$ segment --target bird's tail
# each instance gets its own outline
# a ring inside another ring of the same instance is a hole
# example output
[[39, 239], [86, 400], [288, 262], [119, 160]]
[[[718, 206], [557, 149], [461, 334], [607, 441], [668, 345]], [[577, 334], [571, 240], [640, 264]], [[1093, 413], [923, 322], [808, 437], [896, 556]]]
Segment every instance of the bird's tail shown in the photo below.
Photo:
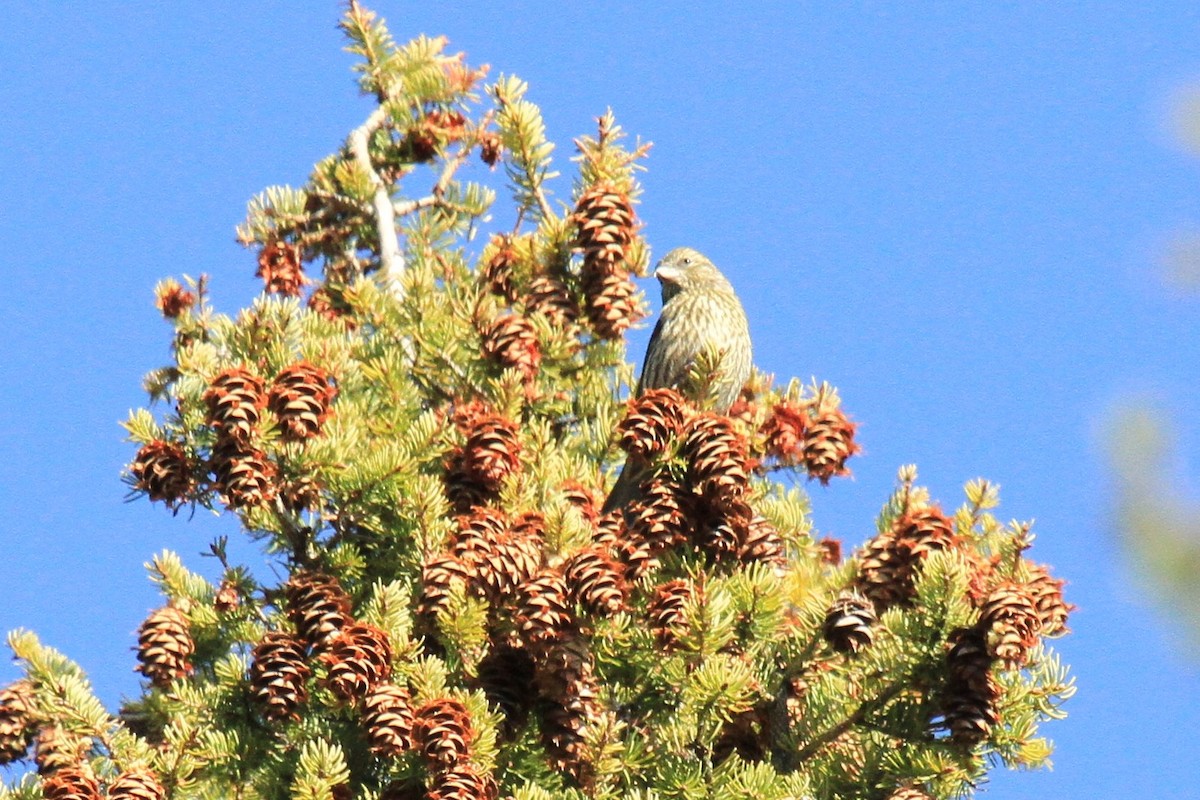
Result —
[[624, 509], [637, 497], [639, 488], [646, 471], [645, 467], [627, 461], [612, 488], [602, 508], [602, 513], [606, 514], [617, 509]]

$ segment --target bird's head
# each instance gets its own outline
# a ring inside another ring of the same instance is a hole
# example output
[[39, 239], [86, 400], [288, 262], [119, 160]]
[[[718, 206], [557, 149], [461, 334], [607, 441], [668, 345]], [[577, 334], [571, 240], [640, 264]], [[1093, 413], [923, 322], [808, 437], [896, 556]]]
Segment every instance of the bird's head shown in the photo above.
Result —
[[664, 303], [679, 292], [708, 287], [730, 289], [727, 280], [709, 259], [695, 250], [685, 247], [672, 249], [656, 266], [655, 276], [661, 283]]

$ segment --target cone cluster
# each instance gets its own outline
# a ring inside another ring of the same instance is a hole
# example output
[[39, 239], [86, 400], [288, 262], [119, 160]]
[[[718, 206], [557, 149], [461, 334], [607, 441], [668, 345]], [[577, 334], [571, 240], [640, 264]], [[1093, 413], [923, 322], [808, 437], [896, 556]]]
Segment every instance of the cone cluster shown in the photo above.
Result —
[[637, 302], [636, 290], [630, 278], [626, 263], [637, 229], [636, 217], [628, 194], [610, 184], [601, 182], [585, 190], [577, 202], [572, 218], [577, 232], [574, 244], [576, 251], [583, 254], [581, 281], [584, 297], [584, 312], [597, 336], [603, 339], [617, 339], [631, 325], [644, 315]]
[[[855, 441], [857, 424], [851, 421], [839, 407], [835, 395], [821, 391], [815, 398], [802, 402], [784, 398], [774, 404], [757, 432], [765, 456], [781, 466], [802, 466], [810, 477], [826, 485], [833, 478], [851, 474], [845, 462], [862, 449]], [[747, 401], [739, 411], [749, 420], [754, 418], [751, 402]]]
[[215, 377], [203, 397], [207, 407], [207, 421], [216, 434], [208, 464], [216, 488], [229, 508], [238, 509], [260, 506], [273, 500], [287, 487], [293, 506], [314, 503], [313, 496], [304, 497], [292, 486], [280, 482], [276, 465], [255, 442], [263, 410], [269, 407], [276, 419], [280, 438], [285, 442], [300, 442], [319, 435], [331, 412], [329, 408], [337, 392], [328, 371], [302, 360], [281, 370], [268, 390], [263, 379], [244, 368], [229, 368]]

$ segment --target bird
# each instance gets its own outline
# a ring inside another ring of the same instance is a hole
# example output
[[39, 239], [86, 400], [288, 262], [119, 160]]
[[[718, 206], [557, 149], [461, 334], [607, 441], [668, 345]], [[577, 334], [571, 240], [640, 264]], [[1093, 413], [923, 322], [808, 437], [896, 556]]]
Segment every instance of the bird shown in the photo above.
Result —
[[[663, 306], [647, 347], [642, 370], [634, 395], [639, 396], [652, 389], [672, 387], [699, 404], [708, 403], [711, 410], [723, 414], [729, 410], [749, 378], [752, 366], [752, 346], [747, 317], [735, 290], [718, 268], [704, 255], [689, 247], [679, 247], [666, 254], [657, 265], [654, 274], [661, 285]], [[628, 463], [620, 474], [603, 507], [604, 514], [624, 506], [635, 496], [643, 469], [630, 469]], [[712, 367], [707, 375], [696, 376], [697, 367]]]

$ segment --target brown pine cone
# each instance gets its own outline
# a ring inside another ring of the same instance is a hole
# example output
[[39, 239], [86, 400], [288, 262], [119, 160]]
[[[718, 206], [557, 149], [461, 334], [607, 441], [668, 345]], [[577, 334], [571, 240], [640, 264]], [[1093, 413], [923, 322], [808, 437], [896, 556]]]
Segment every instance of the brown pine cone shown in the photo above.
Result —
[[482, 351], [485, 358], [504, 369], [515, 369], [527, 384], [536, 378], [542, 359], [541, 345], [534, 327], [525, 317], [515, 313], [500, 316], [480, 330], [482, 341]]
[[160, 440], [155, 440], [140, 448], [130, 468], [131, 473], [135, 479], [136, 488], [147, 493], [151, 501], [162, 501], [173, 510], [190, 497], [195, 487], [195, 482], [192, 476], [192, 466], [182, 447], [176, 444]]
[[635, 400], [630, 400], [628, 413], [617, 427], [620, 447], [631, 457], [648, 460], [663, 452], [671, 441], [680, 434], [689, 415], [689, 410], [682, 396], [675, 390], [668, 388], [650, 389]]
[[301, 361], [282, 370], [277, 376], [270, 390], [267, 407], [275, 414], [283, 440], [289, 442], [302, 441], [319, 435], [322, 427], [330, 415], [330, 406], [337, 393], [332, 377], [327, 371], [306, 361]]
[[224, 437], [236, 439], [243, 442], [248, 441], [254, 428], [258, 425], [261, 411], [266, 407], [267, 399], [265, 385], [262, 379], [243, 368], [231, 368], [217, 375], [211, 382], [203, 397], [208, 409], [207, 421]]
[[468, 762], [459, 762], [447, 769], [432, 776], [429, 788], [425, 796], [427, 800], [497, 800], [500, 788], [492, 775], [480, 772], [477, 767]]
[[122, 773], [109, 784], [107, 794], [109, 800], [163, 800], [166, 791], [153, 771], [146, 768], [133, 768]]
[[101, 794], [98, 783], [89, 770], [82, 767], [64, 767], [56, 770], [42, 782], [42, 794], [46, 800], [100, 800]]
[[580, 551], [567, 560], [563, 567], [564, 578], [572, 598], [589, 613], [609, 617], [623, 609], [628, 588], [624, 579], [624, 568], [608, 555], [604, 548], [591, 547]]
[[611, 273], [621, 268], [626, 256], [626, 251], [636, 233], [637, 227], [633, 206], [627, 194], [611, 184], [602, 182], [590, 187], [579, 197], [571, 221], [576, 225], [577, 233], [574, 244], [577, 250], [583, 253], [585, 271], [601, 273]]
[[545, 648], [574, 629], [574, 623], [568, 587], [561, 573], [555, 570], [548, 570], [518, 588], [518, 605], [515, 619], [522, 641], [536, 652], [540, 648]]
[[447, 770], [469, 758], [475, 737], [475, 731], [466, 706], [456, 698], [444, 697], [429, 701], [416, 712], [413, 730], [413, 740], [431, 770], [436, 771]]
[[414, 713], [411, 703], [411, 695], [407, 689], [390, 684], [380, 684], [363, 701], [362, 722], [367, 732], [369, 745], [372, 752], [382, 756], [393, 757], [401, 755], [412, 747], [412, 733], [414, 722]]
[[259, 252], [256, 276], [263, 279], [265, 284], [265, 291], [295, 297], [299, 297], [307, 280], [304, 275], [300, 247], [294, 244], [274, 240], [267, 243]]
[[283, 586], [289, 616], [299, 635], [315, 652], [323, 649], [351, 619], [352, 605], [349, 597], [335, 578], [313, 570], [300, 570], [293, 574]]
[[248, 446], [244, 441], [237, 438], [220, 436], [211, 454], [209, 468], [215, 479], [215, 486], [229, 509], [238, 509], [263, 506], [273, 500], [277, 494], [277, 467], [262, 450]]
[[308, 698], [306, 683], [312, 672], [307, 662], [304, 644], [297, 638], [286, 632], [274, 631], [265, 634], [254, 648], [250, 670], [251, 695], [266, 719], [275, 724], [286, 719], [299, 719], [295, 711]]
[[0, 690], [0, 765], [24, 758], [35, 733], [32, 717], [33, 707], [33, 690], [29, 680], [19, 680]]
[[137, 668], [157, 687], [165, 687], [174, 680], [192, 673], [190, 658], [194, 651], [194, 645], [190, 632], [188, 620], [178, 608], [168, 605], [152, 613], [143, 623], [139, 631], [139, 640], [137, 656], [140, 664]]
[[344, 702], [359, 702], [378, 684], [391, 676], [392, 649], [388, 635], [382, 630], [368, 623], [356, 622], [343, 628], [338, 636], [329, 643], [327, 651], [321, 655], [321, 660], [328, 668], [326, 684], [332, 693]]
[[684, 616], [685, 607], [695, 592], [695, 588], [688, 580], [676, 579], [655, 587], [654, 593], [647, 607], [649, 626], [661, 646], [670, 649], [678, 644], [680, 632], [685, 623]]
[[817, 406], [805, 432], [802, 459], [810, 478], [818, 479], [822, 484], [827, 484], [831, 478], [851, 474], [845, 463], [851, 457], [862, 450], [854, 440], [857, 424], [850, 421], [842, 411], [831, 403], [825, 402]]
[[559, 327], [564, 327], [578, 320], [580, 312], [577, 302], [566, 285], [559, 279], [551, 275], [541, 275], [531, 280], [525, 299], [525, 307], [528, 314], [540, 314]]
[[866, 598], [854, 591], [843, 591], [827, 611], [822, 630], [826, 640], [838, 651], [854, 653], [872, 643], [874, 637], [873, 628], [877, 621], [873, 606]]
[[1038, 643], [1041, 620], [1033, 597], [1025, 586], [1011, 581], [1004, 581], [995, 587], [986, 600], [981, 610], [980, 625], [987, 629], [988, 654], [1011, 667], [1020, 667], [1026, 663], [1030, 649]]
[[533, 705], [534, 662], [528, 650], [504, 643], [495, 646], [481, 661], [478, 668], [477, 682], [490, 703], [499, 708], [504, 717], [505, 734], [512, 737], [523, 725]]

